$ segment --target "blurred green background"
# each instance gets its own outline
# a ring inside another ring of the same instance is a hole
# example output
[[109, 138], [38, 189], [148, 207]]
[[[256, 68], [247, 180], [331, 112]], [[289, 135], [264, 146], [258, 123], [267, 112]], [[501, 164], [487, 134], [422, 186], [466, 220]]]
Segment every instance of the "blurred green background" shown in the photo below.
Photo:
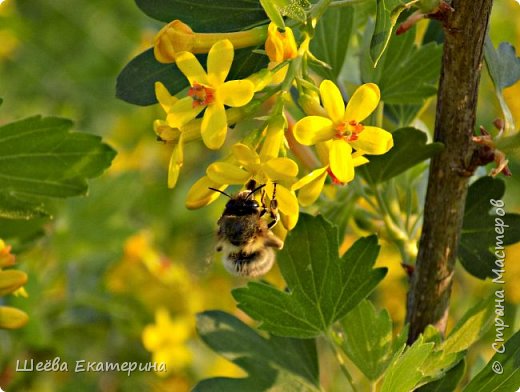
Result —
[[[8, 301], [29, 314], [29, 325], [17, 331], [0, 331], [0, 385], [10, 391], [186, 391], [199, 379], [214, 375], [238, 376], [241, 371], [210, 352], [194, 335], [195, 313], [207, 309], [220, 308], [247, 318], [237, 311], [229, 291], [244, 282], [227, 275], [212, 255], [213, 232], [222, 207], [221, 201], [199, 211], [188, 211], [184, 206], [184, 198], [191, 184], [203, 174], [207, 165], [218, 157], [196, 142], [188, 145], [181, 179], [175, 190], [167, 190], [166, 183], [170, 147], [156, 141], [151, 122], [163, 116], [159, 107], [136, 107], [115, 99], [115, 80], [119, 72], [131, 58], [151, 45], [152, 38], [162, 25], [142, 14], [133, 1], [69, 0], [7, 0], [0, 5], [0, 96], [5, 100], [0, 109], [0, 124], [36, 114], [66, 117], [75, 121], [75, 129], [100, 135], [119, 152], [112, 166], [101, 178], [91, 181], [88, 197], [54, 202], [55, 219], [43, 222], [44, 237], [32, 223], [16, 222], [16, 228], [24, 240], [14, 242], [19, 269], [29, 273], [28, 298], [14, 297]], [[395, 249], [385, 246], [378, 263], [390, 266], [390, 271], [374, 298], [389, 309], [397, 327], [402, 326], [405, 310], [406, 280]], [[495, 46], [503, 40], [520, 45], [520, 5], [510, 0], [495, 3], [491, 32]], [[72, 371], [77, 360], [104, 362], [167, 361], [169, 373], [135, 372], [128, 377], [124, 372], [76, 373]], [[461, 270], [456, 277], [452, 317], [456, 320], [470, 305], [494, 290], [491, 284], [482, 283]], [[489, 77], [483, 73], [477, 124], [492, 128], [491, 123], [500, 113]], [[16, 372], [16, 362], [31, 358], [43, 362], [58, 357], [69, 364], [69, 372]], [[520, 210], [519, 162], [511, 162], [514, 177], [507, 180], [506, 207], [509, 211]], [[520, 304], [520, 289], [512, 283], [520, 281], [520, 264], [508, 263], [506, 290], [510, 304]], [[485, 343], [470, 352], [475, 372], [492, 354], [489, 343]], [[519, 84], [505, 91], [516, 120], [520, 124], [520, 88]], [[339, 371], [323, 367], [323, 385], [333, 391]], [[434, 103], [420, 117], [429, 130], [433, 127]], [[509, 261], [520, 258], [519, 245], [508, 250]], [[276, 284], [282, 284], [276, 268], [267, 278]], [[0, 238], [8, 226], [13, 229], [13, 222], [0, 221]], [[517, 305], [508, 314], [510, 325], [514, 325]], [[351, 243], [354, 238], [351, 234], [344, 242]]]

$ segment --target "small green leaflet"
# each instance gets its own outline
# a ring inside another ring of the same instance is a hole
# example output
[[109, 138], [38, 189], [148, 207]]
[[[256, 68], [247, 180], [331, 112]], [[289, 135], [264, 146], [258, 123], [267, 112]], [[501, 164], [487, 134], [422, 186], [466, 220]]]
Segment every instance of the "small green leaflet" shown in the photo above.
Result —
[[422, 384], [428, 383], [436, 380], [445, 375], [447, 371], [459, 364], [464, 357], [466, 351], [472, 344], [481, 339], [484, 334], [489, 330], [494, 319], [493, 315], [494, 307], [494, 295], [484, 300], [480, 301], [470, 309], [466, 313], [449, 334], [446, 340], [442, 341], [440, 335], [436, 329], [432, 327], [429, 331], [430, 336], [428, 340], [436, 342], [436, 347], [428, 359], [420, 368], [423, 375]]
[[[458, 256], [461, 263], [470, 274], [480, 279], [499, 277], [498, 273], [492, 270], [498, 271], [500, 267], [495, 264], [497, 258], [491, 249], [496, 247], [499, 252], [501, 247], [520, 241], [520, 214], [507, 213], [503, 216], [492, 215], [488, 214], [492, 207], [490, 200], [501, 200], [505, 190], [505, 185], [502, 179], [487, 177], [482, 177], [470, 186], [466, 201], [463, 225], [461, 235], [461, 239], [458, 250]], [[508, 227], [495, 227], [496, 223], [504, 222]]]
[[263, 10], [258, 1], [252, 0], [199, 0], [195, 1], [177, 0], [136, 0], [137, 6], [146, 14], [155, 19], [168, 23], [173, 20], [178, 19], [189, 25], [196, 32], [229, 32], [243, 30], [267, 22], [267, 18]]
[[302, 23], [306, 22], [306, 15], [305, 11], [310, 6], [310, 2], [307, 0], [260, 0], [260, 3], [271, 20], [280, 28], [284, 28], [285, 26], [283, 16], [286, 16]]
[[87, 190], [87, 179], [99, 176], [110, 164], [116, 153], [111, 147], [101, 142], [101, 137], [89, 134], [69, 131], [72, 126], [72, 121], [59, 118], [34, 116], [0, 127], [0, 217], [12, 219], [28, 219], [48, 214], [43, 205], [45, 198], [50, 197], [61, 198], [85, 194]]
[[425, 99], [436, 94], [441, 63], [442, 46], [434, 42], [427, 43], [418, 47], [415, 43], [415, 28], [410, 29], [407, 33], [400, 36], [392, 36], [387, 49], [376, 67], [368, 54], [368, 41], [370, 29], [368, 24], [364, 39], [361, 61], [361, 76], [364, 83], [371, 82], [378, 84], [381, 91], [381, 99], [387, 104], [422, 104]]
[[424, 342], [421, 336], [416, 342], [394, 361], [385, 373], [384, 380], [382, 385], [381, 392], [411, 392], [418, 384], [423, 377], [421, 367], [429, 357], [434, 347], [434, 342]]
[[462, 392], [517, 392], [520, 385], [520, 331], [517, 331], [505, 344], [503, 353], [497, 352], [488, 363], [471, 381]]
[[455, 391], [458, 384], [462, 378], [464, 374], [465, 370], [465, 361], [461, 360], [458, 364], [451, 369], [441, 378], [425, 385], [417, 389], [416, 392], [440, 392]]
[[484, 45], [484, 53], [488, 71], [495, 86], [495, 91], [503, 113], [505, 121], [505, 135], [510, 134], [515, 131], [514, 118], [507, 104], [503, 95], [503, 89], [516, 83], [520, 78], [520, 57], [517, 57], [514, 46], [507, 42], [502, 42], [496, 51], [488, 33]]
[[[157, 103], [155, 92], [155, 82], [160, 81], [166, 86], [171, 94], [175, 95], [185, 88], [189, 86], [189, 82], [175, 64], [167, 64], [159, 63], [155, 58], [153, 52], [153, 47], [140, 54], [131, 60], [123, 69], [117, 77], [116, 88], [116, 96], [120, 99], [132, 104], [144, 106], [151, 105]], [[235, 51], [234, 60], [227, 80], [242, 79], [267, 66], [267, 57], [254, 52], [251, 48], [243, 48]], [[200, 63], [205, 67], [207, 59], [207, 54], [196, 55]]]
[[403, 6], [405, 2], [400, 0], [377, 0], [376, 25], [370, 43], [370, 55], [374, 65], [377, 65], [387, 46], [391, 36], [394, 27], [400, 14], [404, 10]]
[[342, 69], [346, 57], [352, 31], [353, 31], [355, 7], [343, 7], [339, 9], [328, 9], [319, 20], [316, 28], [314, 37], [310, 44], [310, 50], [317, 58], [331, 66], [330, 70], [319, 64], [311, 63], [315, 71], [322, 76], [333, 81], [336, 81]]
[[386, 268], [373, 269], [379, 250], [376, 236], [360, 238], [341, 259], [338, 253], [338, 229], [320, 216], [314, 217], [302, 213], [296, 228], [288, 234], [284, 248], [277, 256], [282, 274], [288, 286], [287, 291], [281, 291], [265, 283], [259, 282], [250, 282], [246, 287], [233, 290], [232, 294], [238, 303], [238, 307], [256, 320], [261, 321], [260, 327], [276, 335], [303, 338], [315, 337], [328, 330], [332, 323], [344, 316], [372, 291], [386, 274]]
[[390, 151], [383, 155], [369, 157], [369, 163], [356, 169], [369, 183], [376, 184], [387, 180], [405, 171], [423, 161], [430, 158], [443, 149], [443, 144], [438, 142], [427, 144], [427, 135], [423, 132], [417, 129], [409, 127], [396, 130], [393, 134], [394, 145]]
[[378, 313], [372, 303], [367, 300], [363, 300], [358, 306], [348, 313], [342, 321], [344, 340], [342, 346], [345, 353], [363, 373], [369, 380], [376, 381], [381, 376], [390, 364], [395, 355], [403, 351], [406, 345], [407, 331], [403, 331], [393, 342], [392, 325], [392, 321], [388, 312], [384, 309]]
[[208, 311], [197, 315], [197, 330], [202, 340], [213, 350], [240, 367], [248, 373], [247, 378], [232, 378], [220, 377], [203, 380], [196, 385], [193, 391], [198, 392], [212, 392], [216, 391], [237, 392], [261, 392], [265, 391], [304, 392], [319, 392], [319, 372], [315, 340], [304, 340], [272, 336], [267, 338], [263, 337], [232, 315], [219, 311]]

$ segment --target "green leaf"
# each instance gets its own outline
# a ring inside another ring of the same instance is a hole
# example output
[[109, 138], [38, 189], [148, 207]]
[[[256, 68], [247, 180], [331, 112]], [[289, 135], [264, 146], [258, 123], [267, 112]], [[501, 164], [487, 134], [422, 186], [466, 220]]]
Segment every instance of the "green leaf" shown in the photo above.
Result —
[[517, 392], [520, 385], [520, 331], [517, 331], [505, 344], [503, 353], [497, 352], [483, 369], [471, 381], [462, 392]]
[[310, 6], [310, 2], [307, 0], [260, 0], [261, 3], [271, 20], [279, 27], [283, 28], [284, 24], [282, 16], [286, 16], [294, 20], [304, 23], [306, 20], [306, 15], [305, 10]]
[[[120, 99], [132, 104], [144, 106], [157, 103], [155, 95], [155, 82], [160, 81], [166, 86], [173, 96], [185, 88], [189, 86], [189, 82], [175, 64], [167, 64], [159, 63], [155, 58], [153, 52], [153, 47], [140, 54], [133, 59], [126, 65], [117, 78], [116, 87], [116, 96]], [[227, 80], [242, 79], [267, 66], [268, 61], [267, 57], [254, 52], [249, 48], [236, 50], [234, 60]], [[201, 64], [206, 65], [207, 54], [196, 56]]]
[[[461, 263], [470, 274], [480, 279], [499, 277], [499, 273], [495, 272], [501, 268], [495, 264], [497, 258], [491, 249], [497, 247], [497, 250], [504, 245], [510, 245], [520, 241], [520, 214], [506, 213], [503, 217], [488, 213], [492, 207], [490, 200], [500, 201], [505, 191], [505, 185], [502, 179], [487, 177], [482, 177], [470, 186], [466, 200], [464, 218], [461, 234], [461, 239], [458, 250], [458, 257]], [[510, 227], [495, 227], [495, 223], [501, 220]]]
[[384, 106], [384, 112], [385, 118], [393, 122], [396, 126], [398, 128], [410, 126], [410, 125], [415, 119], [417, 117], [423, 106], [423, 104], [388, 104]]
[[390, 151], [383, 155], [369, 157], [370, 162], [362, 167], [356, 169], [369, 183], [376, 184], [387, 180], [407, 170], [421, 162], [432, 157], [437, 153], [442, 150], [443, 145], [438, 142], [427, 144], [427, 135], [423, 132], [417, 129], [409, 127], [396, 130], [393, 134], [394, 145]]
[[385, 374], [381, 392], [408, 392], [413, 390], [418, 384], [423, 377], [423, 373], [420, 369], [421, 367], [429, 357], [434, 347], [434, 342], [425, 343], [421, 337], [390, 365]]
[[432, 340], [438, 339], [435, 350], [427, 361], [420, 368], [424, 376], [422, 383], [426, 383], [444, 376], [446, 372], [461, 362], [468, 348], [482, 337], [492, 325], [494, 318], [494, 296], [479, 302], [467, 312], [450, 333], [446, 340], [441, 343], [441, 339], [436, 329], [432, 328], [438, 335]]
[[370, 55], [373, 63], [377, 65], [387, 47], [394, 27], [400, 14], [404, 10], [403, 6], [404, 2], [400, 0], [377, 0], [377, 7], [375, 28], [370, 43]]
[[363, 373], [369, 379], [373, 381], [377, 380], [384, 372], [392, 360], [397, 351], [402, 351], [404, 347], [405, 342], [395, 348], [392, 343], [392, 321], [388, 312], [384, 309], [378, 313], [372, 303], [367, 300], [363, 300], [358, 306], [348, 313], [342, 321], [344, 332], [344, 341], [342, 346], [346, 354]]
[[248, 0], [199, 0], [195, 1], [177, 0], [136, 0], [136, 3], [141, 10], [148, 15], [153, 18], [167, 23], [175, 19], [178, 19], [189, 25], [196, 32], [229, 32], [241, 30], [267, 22], [266, 16], [258, 1]]
[[312, 63], [314, 70], [323, 77], [336, 81], [342, 69], [346, 57], [354, 22], [354, 15], [355, 11], [354, 7], [343, 7], [339, 9], [329, 8], [319, 20], [315, 30], [315, 34], [310, 44], [311, 52], [319, 59], [331, 66], [330, 70], [318, 64]]
[[506, 154], [507, 158], [512, 159], [510, 158], [514, 158], [520, 161], [520, 132], [516, 132], [513, 136], [502, 137], [495, 139], [496, 143], [496, 148]]
[[205, 343], [216, 352], [239, 366], [249, 374], [246, 378], [234, 378], [220, 377], [203, 380], [195, 386], [194, 391], [199, 392], [205, 391], [248, 392], [272, 391], [305, 392], [320, 391], [319, 384], [319, 373], [315, 341], [276, 337], [264, 338], [232, 315], [219, 311], [210, 311], [198, 314], [197, 329], [200, 336]]
[[416, 392], [440, 392], [455, 391], [458, 384], [462, 378], [464, 374], [465, 370], [465, 361], [463, 360], [458, 362], [458, 364], [451, 369], [441, 378], [425, 385], [417, 389], [416, 388]]
[[285, 25], [283, 17], [280, 11], [276, 5], [276, 2], [272, 0], [260, 0], [260, 4], [261, 4], [265, 12], [271, 21], [279, 28], [285, 28]]
[[506, 134], [515, 130], [514, 119], [510, 109], [503, 95], [503, 89], [516, 83], [520, 78], [520, 57], [517, 57], [514, 46], [507, 42], [502, 42], [496, 51], [488, 33], [484, 45], [484, 55], [488, 71], [495, 87], [495, 92], [505, 119], [505, 128]]
[[515, 47], [507, 42], [500, 43], [496, 52], [488, 34], [486, 37], [485, 46], [485, 58], [488, 69], [493, 82], [498, 89], [501, 90], [514, 84], [520, 79], [520, 57], [517, 57]]
[[110, 164], [115, 155], [115, 151], [107, 145], [102, 143], [100, 137], [89, 134], [69, 131], [73, 123], [66, 119], [35, 116], [5, 125], [0, 128], [0, 217], [12, 219], [29, 219], [47, 214], [42, 204], [47, 196], [61, 198], [85, 194], [87, 190], [87, 179], [100, 175]]
[[[118, 75], [116, 83], [116, 96], [120, 99], [132, 104], [145, 106], [157, 103], [155, 92], [155, 82], [159, 81], [170, 88], [174, 88], [170, 93], [174, 94], [189, 86], [189, 82], [175, 64], [166, 64], [160, 63], [154, 58], [153, 48], [151, 48], [138, 55], [129, 62]], [[199, 61], [203, 60], [205, 62], [207, 56], [197, 55]]]
[[376, 236], [360, 238], [341, 259], [338, 254], [339, 245], [337, 229], [320, 216], [314, 217], [302, 213], [296, 228], [289, 233], [285, 245], [278, 258], [281, 271], [288, 287], [287, 291], [281, 291], [267, 284], [259, 282], [250, 282], [246, 287], [233, 290], [232, 294], [238, 302], [238, 307], [255, 319], [261, 321], [260, 327], [277, 335], [304, 338], [314, 337], [328, 330], [331, 324], [342, 317], [370, 293], [386, 274], [386, 268], [372, 269], [379, 251]]
[[[392, 37], [389, 43], [388, 49], [379, 62], [376, 68], [365, 50], [361, 58], [361, 76], [364, 83], [371, 82], [378, 84], [381, 91], [381, 99], [387, 104], [413, 104], [422, 103], [426, 98], [435, 94], [437, 90], [438, 79], [440, 71], [442, 46], [433, 42], [417, 47], [415, 43], [415, 27], [405, 34]], [[365, 39], [364, 47], [367, 48], [367, 33]]]
[[445, 354], [461, 352], [467, 349], [484, 335], [491, 326], [494, 320], [494, 296], [493, 296], [485, 300], [480, 301], [466, 313], [462, 319], [458, 322], [454, 328], [449, 334], [448, 338], [442, 343], [441, 348]]

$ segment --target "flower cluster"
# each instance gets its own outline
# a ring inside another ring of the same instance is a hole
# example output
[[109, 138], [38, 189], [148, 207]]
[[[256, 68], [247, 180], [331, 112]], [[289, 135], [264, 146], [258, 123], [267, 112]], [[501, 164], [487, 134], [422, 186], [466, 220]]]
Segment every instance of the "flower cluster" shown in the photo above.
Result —
[[[264, 125], [230, 147], [229, 153], [207, 167], [205, 175], [194, 184], [188, 193], [186, 204], [188, 208], [200, 208], [216, 200], [221, 195], [210, 188], [223, 191], [229, 186], [246, 184], [251, 180], [266, 185], [263, 194], [268, 203], [275, 190], [282, 223], [286, 230], [291, 230], [297, 222], [300, 206], [311, 206], [319, 197], [327, 180], [334, 184], [346, 184], [354, 179], [356, 167], [368, 162], [367, 155], [385, 154], [393, 145], [392, 134], [381, 128], [367, 124], [366, 120], [379, 105], [380, 93], [378, 86], [370, 83], [359, 86], [346, 105], [339, 88], [330, 80], [323, 80], [318, 89], [307, 72], [306, 60], [315, 58], [309, 50], [309, 37], [304, 36], [299, 47], [291, 28], [280, 29], [274, 24], [236, 33], [200, 34], [193, 32], [189, 26], [177, 20], [164, 27], [156, 37], [154, 51], [157, 61], [174, 63], [189, 81], [189, 89], [173, 97], [162, 83], [156, 83], [157, 100], [166, 113], [166, 120], [156, 120], [154, 128], [159, 138], [173, 145], [168, 182], [170, 187], [175, 187], [183, 162], [183, 143], [201, 138], [206, 147], [212, 150], [221, 150], [228, 138], [228, 127], [248, 118], [256, 118], [264, 121]], [[264, 43], [269, 62], [268, 67], [240, 80], [228, 80], [236, 48], [256, 45]], [[295, 122], [287, 114], [290, 89], [299, 93], [301, 107], [307, 115]], [[313, 165], [303, 168], [300, 151], [313, 155]], [[205, 69], [197, 58], [197, 53], [208, 53]], [[306, 175], [298, 176], [303, 170]]]

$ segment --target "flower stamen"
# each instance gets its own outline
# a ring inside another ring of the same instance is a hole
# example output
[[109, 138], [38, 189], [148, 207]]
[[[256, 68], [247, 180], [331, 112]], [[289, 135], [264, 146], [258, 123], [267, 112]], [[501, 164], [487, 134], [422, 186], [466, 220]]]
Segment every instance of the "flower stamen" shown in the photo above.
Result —
[[348, 142], [357, 140], [359, 135], [364, 129], [364, 125], [355, 121], [356, 120], [352, 120], [347, 123], [342, 122], [335, 126], [336, 133], [335, 137], [338, 139], [342, 139]]
[[190, 96], [193, 100], [192, 106], [193, 108], [201, 106], [207, 106], [215, 101], [215, 90], [211, 88], [205, 86], [196, 82], [195, 82], [188, 92], [188, 96]]

